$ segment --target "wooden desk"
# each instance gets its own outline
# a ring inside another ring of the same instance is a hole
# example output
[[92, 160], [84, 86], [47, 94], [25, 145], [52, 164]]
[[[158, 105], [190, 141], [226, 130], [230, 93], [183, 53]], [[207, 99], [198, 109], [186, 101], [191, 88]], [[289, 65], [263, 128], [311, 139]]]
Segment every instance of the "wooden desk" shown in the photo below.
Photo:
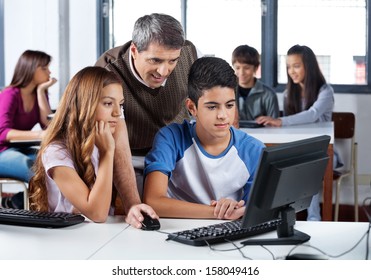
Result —
[[241, 130], [258, 139], [267, 145], [275, 145], [304, 139], [322, 135], [328, 135], [331, 137], [330, 144], [328, 148], [328, 154], [331, 160], [329, 160], [324, 178], [323, 191], [322, 220], [325, 221], [333, 221], [332, 204], [333, 169], [333, 154], [334, 132], [334, 126], [333, 122], [323, 122], [319, 123], [301, 125], [297, 125], [277, 128], [275, 127], [253, 128], [241, 128]]

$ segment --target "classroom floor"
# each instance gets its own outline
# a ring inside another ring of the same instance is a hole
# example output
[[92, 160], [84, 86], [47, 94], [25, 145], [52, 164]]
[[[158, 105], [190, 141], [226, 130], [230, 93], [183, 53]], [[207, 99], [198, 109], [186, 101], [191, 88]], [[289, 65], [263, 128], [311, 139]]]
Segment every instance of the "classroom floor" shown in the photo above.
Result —
[[[339, 221], [354, 221], [354, 197], [353, 186], [345, 183], [341, 188], [340, 195], [339, 219]], [[371, 185], [358, 185], [358, 193], [359, 215], [359, 221], [364, 222], [368, 221], [367, 215], [365, 214], [365, 210], [363, 206], [366, 199], [366, 204], [368, 205], [368, 209], [370, 209], [371, 193]], [[333, 190], [334, 198], [335, 196], [335, 187]]]

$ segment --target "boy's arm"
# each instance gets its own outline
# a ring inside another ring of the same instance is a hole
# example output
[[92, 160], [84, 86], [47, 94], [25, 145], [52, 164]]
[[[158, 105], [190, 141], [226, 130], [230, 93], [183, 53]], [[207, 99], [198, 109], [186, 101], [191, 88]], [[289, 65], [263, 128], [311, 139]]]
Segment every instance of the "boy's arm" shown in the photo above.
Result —
[[214, 213], [214, 206], [199, 204], [175, 199], [167, 197], [168, 180], [168, 176], [163, 173], [159, 171], [155, 171], [148, 174], [145, 179], [144, 186], [144, 203], [146, 203], [152, 207], [160, 217], [185, 218], [215, 218]]
[[243, 215], [245, 211], [245, 207], [244, 206], [245, 202], [244, 200], [236, 201], [232, 199], [226, 198], [222, 198], [218, 201], [213, 200], [211, 203], [211, 206], [215, 206], [214, 212], [214, 216], [219, 219], [237, 219], [243, 216]]
[[[145, 179], [144, 188], [144, 203], [146, 203], [152, 207], [160, 217], [185, 218], [204, 218], [213, 219], [218, 218], [215, 214], [215, 205], [207, 205], [195, 203], [175, 199], [167, 197], [168, 180], [168, 176], [159, 171], [155, 171], [148, 174]], [[237, 209], [230, 215], [229, 219], [237, 219], [243, 215], [244, 207]]]

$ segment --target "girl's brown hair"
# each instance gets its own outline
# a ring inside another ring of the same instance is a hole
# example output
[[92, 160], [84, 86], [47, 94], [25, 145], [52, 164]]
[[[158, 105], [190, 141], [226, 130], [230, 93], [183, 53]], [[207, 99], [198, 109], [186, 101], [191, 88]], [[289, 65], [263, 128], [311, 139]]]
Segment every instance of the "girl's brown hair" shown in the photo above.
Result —
[[[304, 85], [304, 89], [303, 89], [306, 102], [304, 110], [308, 110], [314, 103], [318, 97], [320, 88], [327, 83], [321, 71], [316, 57], [313, 51], [309, 47], [302, 45], [295, 45], [289, 49], [286, 56], [293, 55], [299, 55], [301, 56], [305, 71]], [[299, 84], [295, 84], [290, 76], [287, 71], [288, 80], [287, 85], [288, 102], [285, 105], [285, 109], [286, 115], [292, 115], [302, 111], [301, 108], [302, 101], [301, 88]]]
[[51, 61], [51, 56], [41, 51], [27, 50], [20, 56], [15, 67], [14, 73], [11, 82], [10, 86], [15, 87], [23, 88], [27, 86], [32, 80], [36, 70], [39, 67], [44, 67], [49, 65]]
[[48, 127], [39, 152], [33, 168], [35, 173], [30, 182], [30, 209], [40, 211], [48, 211], [48, 201], [46, 185], [46, 173], [42, 161], [42, 156], [47, 146], [54, 142], [64, 147], [74, 163], [75, 170], [87, 186], [92, 186], [95, 180], [94, 168], [91, 160], [95, 139], [95, 116], [97, 107], [102, 94], [103, 88], [111, 84], [120, 83], [115, 74], [101, 67], [86, 67], [77, 73], [71, 80], [67, 86], [63, 95], [56, 113]]

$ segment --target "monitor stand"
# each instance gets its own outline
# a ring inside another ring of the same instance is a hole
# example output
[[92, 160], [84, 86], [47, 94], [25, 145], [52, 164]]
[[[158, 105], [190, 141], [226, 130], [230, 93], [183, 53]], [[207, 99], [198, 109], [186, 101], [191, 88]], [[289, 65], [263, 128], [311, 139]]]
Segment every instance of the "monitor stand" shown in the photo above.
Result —
[[303, 243], [309, 240], [310, 236], [300, 231], [294, 229], [295, 222], [296, 220], [296, 216], [295, 209], [289, 206], [282, 210], [281, 211], [281, 216], [282, 222], [277, 228], [277, 232], [278, 238], [260, 239], [251, 239], [241, 242], [241, 244], [246, 245], [295, 245]]

